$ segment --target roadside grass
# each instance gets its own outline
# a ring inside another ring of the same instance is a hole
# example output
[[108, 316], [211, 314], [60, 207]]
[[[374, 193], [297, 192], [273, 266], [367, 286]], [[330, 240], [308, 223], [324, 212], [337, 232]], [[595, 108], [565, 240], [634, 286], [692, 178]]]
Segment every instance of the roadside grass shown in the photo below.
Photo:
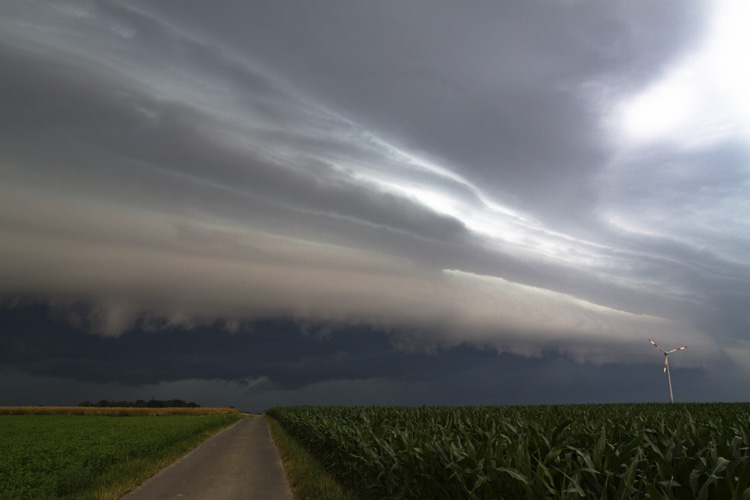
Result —
[[359, 500], [358, 496], [343, 487], [330, 476], [321, 463], [313, 457], [295, 440], [286, 432], [276, 420], [266, 414], [265, 416], [274, 441], [280, 454], [295, 500]]
[[220, 430], [244, 418], [238, 411], [224, 414], [168, 416], [156, 418], [149, 416], [73, 416], [61, 414], [31, 415], [0, 415], [0, 486], [0, 500], [32, 499], [37, 500], [116, 500]]

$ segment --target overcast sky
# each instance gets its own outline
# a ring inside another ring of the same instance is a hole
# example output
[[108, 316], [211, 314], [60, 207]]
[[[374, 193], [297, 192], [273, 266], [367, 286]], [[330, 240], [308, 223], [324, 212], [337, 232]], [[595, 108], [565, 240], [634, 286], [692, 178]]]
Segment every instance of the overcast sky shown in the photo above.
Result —
[[84, 400], [172, 398], [258, 410], [279, 404], [513, 404], [667, 400], [662, 354], [647, 342], [690, 349], [669, 356], [676, 400], [750, 400], [750, 65], [750, 5], [741, 0], [596, 2], [583, 0], [482, 2], [225, 1], [9, 1], [0, 7], [0, 404], [74, 404]]

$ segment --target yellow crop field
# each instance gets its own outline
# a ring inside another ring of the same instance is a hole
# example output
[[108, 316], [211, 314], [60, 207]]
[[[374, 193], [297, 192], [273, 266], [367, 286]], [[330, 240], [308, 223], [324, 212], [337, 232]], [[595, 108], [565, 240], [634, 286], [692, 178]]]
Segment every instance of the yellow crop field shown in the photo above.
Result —
[[174, 407], [170, 408], [124, 407], [81, 407], [51, 406], [16, 406], [12, 407], [0, 407], [0, 415], [72, 415], [95, 416], [163, 416], [194, 415], [214, 415], [239, 413], [237, 409], [230, 408]]

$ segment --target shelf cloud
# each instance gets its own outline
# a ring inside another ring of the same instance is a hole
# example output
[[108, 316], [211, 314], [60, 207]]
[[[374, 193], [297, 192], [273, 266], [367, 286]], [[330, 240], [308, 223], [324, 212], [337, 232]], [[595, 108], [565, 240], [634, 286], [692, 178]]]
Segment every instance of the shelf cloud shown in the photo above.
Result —
[[[750, 111], [745, 91], [750, 79], [740, 60], [750, 42], [741, 21], [750, 14], [741, 1], [689, 4], [674, 2], [444, 5], [340, 2], [241, 3], [216, 6], [201, 2], [66, 2], [9, 2], [0, 7], [0, 111], [0, 291], [5, 345], [26, 345], [25, 335], [53, 345], [65, 339], [89, 351], [79, 370], [70, 368], [80, 357], [72, 347], [56, 358], [47, 348], [31, 358], [8, 353], [0, 365], [5, 377], [51, 377], [81, 384], [179, 384], [186, 391], [216, 379], [232, 386], [233, 394], [263, 394], [270, 405], [309, 401], [343, 392], [372, 391], [374, 402], [388, 402], [389, 384], [398, 384], [394, 402], [444, 381], [438, 374], [441, 359], [469, 386], [490, 375], [468, 367], [506, 358], [514, 373], [550, 373], [561, 363], [580, 375], [657, 362], [645, 338], [692, 347], [674, 366], [695, 374], [696, 387], [706, 387], [718, 366], [747, 371], [750, 226]], [[141, 356], [156, 338], [169, 370], [148, 371]], [[106, 377], [96, 366], [97, 351], [104, 360], [115, 345], [125, 354]], [[252, 369], [230, 354], [235, 341], [255, 353]], [[338, 352], [347, 354], [347, 369], [325, 369]], [[724, 397], [746, 399], [747, 390], [738, 385]], [[367, 362], [368, 348], [385, 354], [374, 365]], [[540, 377], [537, 403], [551, 399]], [[262, 352], [278, 353], [278, 364], [262, 362]], [[440, 404], [464, 402], [458, 389]], [[479, 391], [476, 401], [503, 400]], [[627, 397], [650, 399], [646, 388]]]

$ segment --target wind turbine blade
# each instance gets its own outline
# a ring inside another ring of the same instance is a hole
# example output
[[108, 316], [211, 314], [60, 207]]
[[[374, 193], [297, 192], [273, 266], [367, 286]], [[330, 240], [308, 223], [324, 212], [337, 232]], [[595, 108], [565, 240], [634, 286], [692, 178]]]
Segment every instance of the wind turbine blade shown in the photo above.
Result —
[[674, 349], [670, 351], [667, 352], [670, 353], [682, 350], [687, 348], [687, 346], [682, 346], [684, 347], [681, 347]]
[[649, 338], [648, 340], [656, 347], [664, 353], [666, 354], [666, 351], [657, 344], [652, 340]]
[[663, 372], [666, 373], [668, 366], [668, 356], [665, 355], [665, 362]]

